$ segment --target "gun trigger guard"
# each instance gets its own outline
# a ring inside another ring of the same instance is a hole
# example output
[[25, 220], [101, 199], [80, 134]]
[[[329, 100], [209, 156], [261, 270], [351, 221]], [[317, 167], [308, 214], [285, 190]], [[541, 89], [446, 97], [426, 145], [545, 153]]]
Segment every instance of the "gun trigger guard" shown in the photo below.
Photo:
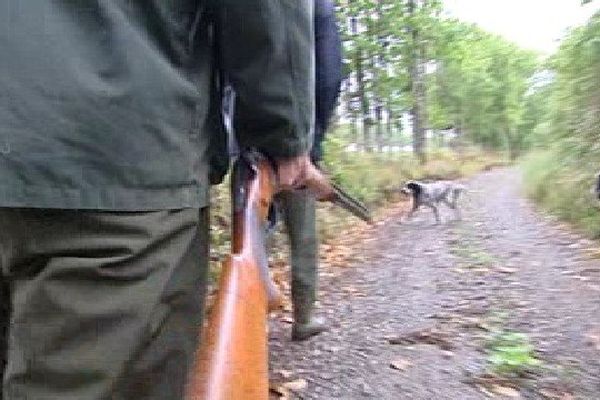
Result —
[[266, 227], [266, 233], [269, 234], [273, 232], [277, 224], [279, 213], [280, 215], [279, 208], [276, 201], [272, 201], [270, 205], [268, 212]]

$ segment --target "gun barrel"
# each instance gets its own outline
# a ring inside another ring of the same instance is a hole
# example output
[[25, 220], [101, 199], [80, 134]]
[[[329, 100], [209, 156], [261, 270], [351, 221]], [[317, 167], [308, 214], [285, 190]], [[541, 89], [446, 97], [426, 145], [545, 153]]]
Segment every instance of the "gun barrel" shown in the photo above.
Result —
[[351, 196], [339, 186], [331, 181], [317, 168], [313, 166], [307, 173], [308, 176], [306, 185], [309, 190], [316, 195], [320, 201], [328, 201], [341, 207], [348, 211], [360, 219], [365, 221], [370, 224], [373, 223], [372, 217], [370, 211], [360, 202]]
[[335, 184], [331, 183], [333, 190], [333, 196], [331, 201], [335, 204], [347, 210], [360, 219], [372, 225], [373, 220], [370, 212], [368, 208], [360, 202], [345, 192], [342, 188]]

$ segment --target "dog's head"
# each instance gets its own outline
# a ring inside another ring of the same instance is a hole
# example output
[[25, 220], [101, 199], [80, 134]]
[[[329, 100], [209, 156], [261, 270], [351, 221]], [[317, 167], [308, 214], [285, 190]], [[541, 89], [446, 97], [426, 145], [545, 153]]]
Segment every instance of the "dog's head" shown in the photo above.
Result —
[[410, 195], [412, 195], [418, 197], [421, 193], [423, 190], [422, 184], [418, 182], [414, 181], [409, 181], [404, 185], [400, 191], [405, 194]]

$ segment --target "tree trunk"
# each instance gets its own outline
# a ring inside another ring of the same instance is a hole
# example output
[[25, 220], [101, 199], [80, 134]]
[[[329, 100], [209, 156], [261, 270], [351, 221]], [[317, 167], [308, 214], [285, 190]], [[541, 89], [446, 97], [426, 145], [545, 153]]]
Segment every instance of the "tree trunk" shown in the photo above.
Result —
[[386, 134], [387, 140], [387, 144], [389, 152], [392, 153], [393, 151], [393, 145], [394, 133], [392, 120], [393, 118], [393, 114], [390, 108], [388, 106], [387, 111], [387, 117], [386, 124], [387, 136]]
[[359, 139], [359, 134], [357, 126], [357, 117], [356, 113], [352, 110], [351, 119], [351, 140], [358, 146], [360, 138]]
[[423, 116], [424, 112], [424, 89], [422, 71], [422, 62], [421, 57], [422, 53], [419, 32], [414, 21], [417, 13], [416, 4], [416, 0], [409, 0], [409, 10], [410, 14], [413, 19], [411, 23], [412, 49], [412, 58], [410, 78], [411, 80], [411, 88], [413, 99], [413, 105], [411, 111], [413, 127], [413, 152], [421, 164], [426, 164], [426, 156], [425, 152], [426, 140]]
[[375, 84], [374, 92], [375, 98], [374, 102], [375, 104], [376, 130], [376, 140], [377, 152], [382, 154], [383, 148], [383, 104], [381, 97], [381, 88], [382, 68], [384, 68], [385, 63], [385, 59], [382, 33], [383, 29], [381, 21], [382, 17], [382, 0], [376, 0], [375, 11], [374, 16], [376, 20], [375, 29], [375, 35], [377, 39], [377, 46], [374, 53], [370, 58], [372, 71], [374, 76]]
[[519, 155], [519, 147], [516, 139], [516, 135], [514, 131], [514, 128], [510, 127], [508, 123], [506, 125], [505, 132], [508, 150], [509, 158], [511, 162], [516, 160]]
[[369, 110], [369, 102], [366, 94], [365, 85], [365, 77], [362, 59], [362, 51], [358, 48], [355, 58], [355, 64], [357, 80], [359, 100], [361, 105], [363, 137], [363, 147], [367, 152], [371, 152], [370, 135]]
[[379, 103], [378, 105], [377, 103], [375, 111], [376, 115], [376, 138], [377, 152], [381, 153], [382, 152], [383, 142], [383, 132], [382, 127], [383, 129], [382, 114], [382, 107]]

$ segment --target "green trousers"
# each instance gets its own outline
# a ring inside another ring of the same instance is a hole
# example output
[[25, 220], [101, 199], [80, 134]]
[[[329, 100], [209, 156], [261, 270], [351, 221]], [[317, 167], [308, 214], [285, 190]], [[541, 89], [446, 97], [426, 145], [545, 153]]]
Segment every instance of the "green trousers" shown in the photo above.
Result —
[[318, 268], [318, 237], [316, 229], [316, 201], [309, 193], [302, 192], [281, 192], [278, 197], [283, 209], [284, 219], [288, 234], [291, 249], [292, 297], [295, 320], [300, 323], [307, 323], [313, 309], [317, 292]]
[[0, 261], [4, 310], [11, 323], [5, 325], [4, 355], [7, 361], [4, 368], [2, 392], [5, 400], [129, 400], [136, 399], [181, 400], [187, 373], [193, 359], [201, 323], [208, 265], [208, 211], [195, 209], [149, 212], [109, 212], [62, 210], [6, 209], [0, 209]]

